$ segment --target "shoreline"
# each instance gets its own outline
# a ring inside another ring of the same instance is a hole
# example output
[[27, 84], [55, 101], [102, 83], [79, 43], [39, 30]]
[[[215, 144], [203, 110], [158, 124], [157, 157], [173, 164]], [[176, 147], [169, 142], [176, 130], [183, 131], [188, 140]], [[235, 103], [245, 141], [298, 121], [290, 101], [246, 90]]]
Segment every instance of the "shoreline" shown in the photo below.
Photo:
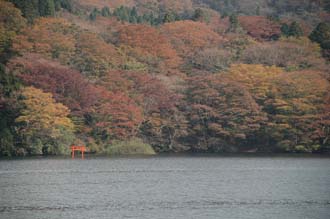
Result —
[[[330, 153], [273, 153], [275, 152], [270, 153], [254, 152], [253, 153], [249, 152], [238, 152], [236, 153], [161, 153], [153, 155], [118, 155], [96, 154], [85, 154], [85, 159], [96, 159], [94, 158], [112, 159], [125, 158], [130, 159], [167, 158], [236, 158], [234, 157], [241, 158], [300, 158], [330, 158]], [[15, 160], [36, 159], [63, 159], [82, 160], [79, 156], [73, 159], [71, 157], [71, 155], [28, 155], [26, 156], [12, 156], [10, 157], [0, 156], [0, 160]]]

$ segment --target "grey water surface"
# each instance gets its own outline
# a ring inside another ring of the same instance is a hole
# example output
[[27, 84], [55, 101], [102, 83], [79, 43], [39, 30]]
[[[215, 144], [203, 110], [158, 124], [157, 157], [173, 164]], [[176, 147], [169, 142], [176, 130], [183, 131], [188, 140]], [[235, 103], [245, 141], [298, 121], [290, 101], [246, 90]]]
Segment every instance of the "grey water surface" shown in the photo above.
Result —
[[122, 218], [173, 219], [194, 218], [255, 219], [330, 219], [330, 159], [319, 157], [201, 157], [161, 157], [139, 158], [104, 158], [96, 157], [83, 160], [78, 159], [72, 160], [68, 158], [40, 158], [16, 160], [0, 160], [0, 219], [85, 219]]

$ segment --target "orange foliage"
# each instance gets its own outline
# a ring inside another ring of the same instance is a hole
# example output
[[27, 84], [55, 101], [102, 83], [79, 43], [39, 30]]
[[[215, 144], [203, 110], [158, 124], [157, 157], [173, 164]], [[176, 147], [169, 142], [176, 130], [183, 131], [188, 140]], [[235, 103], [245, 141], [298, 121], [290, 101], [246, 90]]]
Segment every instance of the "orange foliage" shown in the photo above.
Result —
[[70, 58], [74, 52], [75, 46], [75, 41], [72, 32], [73, 27], [71, 23], [63, 19], [57, 18], [41, 18], [35, 21], [35, 25], [31, 28], [31, 27], [26, 28], [21, 35], [18, 35], [15, 41], [13, 46], [16, 51], [21, 52], [31, 52], [40, 53], [53, 58], [57, 58], [63, 62], [67, 63]]
[[208, 23], [207, 23], [211, 28], [214, 31], [220, 34], [224, 34], [229, 27], [229, 21], [228, 17], [225, 18], [221, 18], [221, 16], [218, 12], [211, 10], [207, 10], [207, 13], [211, 14], [210, 15], [210, 19]]
[[131, 47], [136, 54], [136, 59], [141, 59], [141, 56], [146, 58], [150, 56], [157, 58], [163, 61], [168, 68], [173, 68], [177, 67], [180, 63], [180, 59], [177, 55], [176, 52], [166, 38], [162, 35], [154, 28], [150, 26], [144, 25], [128, 25], [123, 27], [119, 30], [119, 34], [118, 39], [120, 44]]
[[204, 23], [189, 21], [176, 21], [178, 22], [166, 23], [161, 27], [161, 31], [164, 35], [170, 39], [174, 47], [178, 52], [182, 56], [191, 56], [194, 52], [203, 48], [213, 47], [222, 42], [223, 42], [223, 39], [209, 27]]

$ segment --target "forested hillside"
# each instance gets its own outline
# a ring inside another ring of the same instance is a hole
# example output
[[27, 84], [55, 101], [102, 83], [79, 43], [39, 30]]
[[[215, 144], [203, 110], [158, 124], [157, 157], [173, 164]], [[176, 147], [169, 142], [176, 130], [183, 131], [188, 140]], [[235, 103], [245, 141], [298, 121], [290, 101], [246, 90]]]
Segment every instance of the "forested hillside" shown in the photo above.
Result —
[[91, 152], [117, 154], [125, 153], [182, 152], [235, 152], [248, 151], [271, 152], [325, 152], [330, 150], [330, 0], [324, 0], [159, 0], [0, 0], [0, 155], [6, 156], [52, 154], [67, 154], [70, 144], [86, 145]]

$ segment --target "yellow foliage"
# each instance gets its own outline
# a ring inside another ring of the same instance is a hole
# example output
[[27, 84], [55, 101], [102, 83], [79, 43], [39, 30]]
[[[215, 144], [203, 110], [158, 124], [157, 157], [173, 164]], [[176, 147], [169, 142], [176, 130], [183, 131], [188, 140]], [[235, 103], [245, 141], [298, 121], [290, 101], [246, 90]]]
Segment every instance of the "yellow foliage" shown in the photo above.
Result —
[[291, 43], [301, 46], [304, 46], [302, 47], [307, 48], [312, 51], [320, 53], [321, 51], [320, 45], [317, 43], [312, 42], [309, 38], [305, 37], [298, 37], [300, 38], [294, 37], [282, 37], [284, 38], [280, 38], [280, 42]]
[[23, 130], [26, 134], [31, 134], [35, 132], [45, 132], [51, 136], [56, 137], [59, 133], [59, 129], [62, 128], [70, 130], [73, 130], [74, 126], [71, 120], [67, 117], [70, 112], [68, 108], [60, 103], [56, 103], [52, 96], [52, 94], [43, 92], [42, 90], [37, 89], [33, 87], [27, 87], [22, 90], [22, 99], [21, 101], [25, 108], [21, 111], [21, 115], [16, 120], [16, 122], [21, 122], [25, 124], [25, 128]]
[[276, 78], [283, 73], [283, 69], [273, 66], [269, 66], [271, 67], [255, 64], [251, 65], [247, 64], [235, 64], [237, 65], [232, 65], [228, 72], [228, 76], [235, 81], [239, 82], [245, 85], [253, 94], [257, 99], [264, 99], [270, 90], [275, 78]]

